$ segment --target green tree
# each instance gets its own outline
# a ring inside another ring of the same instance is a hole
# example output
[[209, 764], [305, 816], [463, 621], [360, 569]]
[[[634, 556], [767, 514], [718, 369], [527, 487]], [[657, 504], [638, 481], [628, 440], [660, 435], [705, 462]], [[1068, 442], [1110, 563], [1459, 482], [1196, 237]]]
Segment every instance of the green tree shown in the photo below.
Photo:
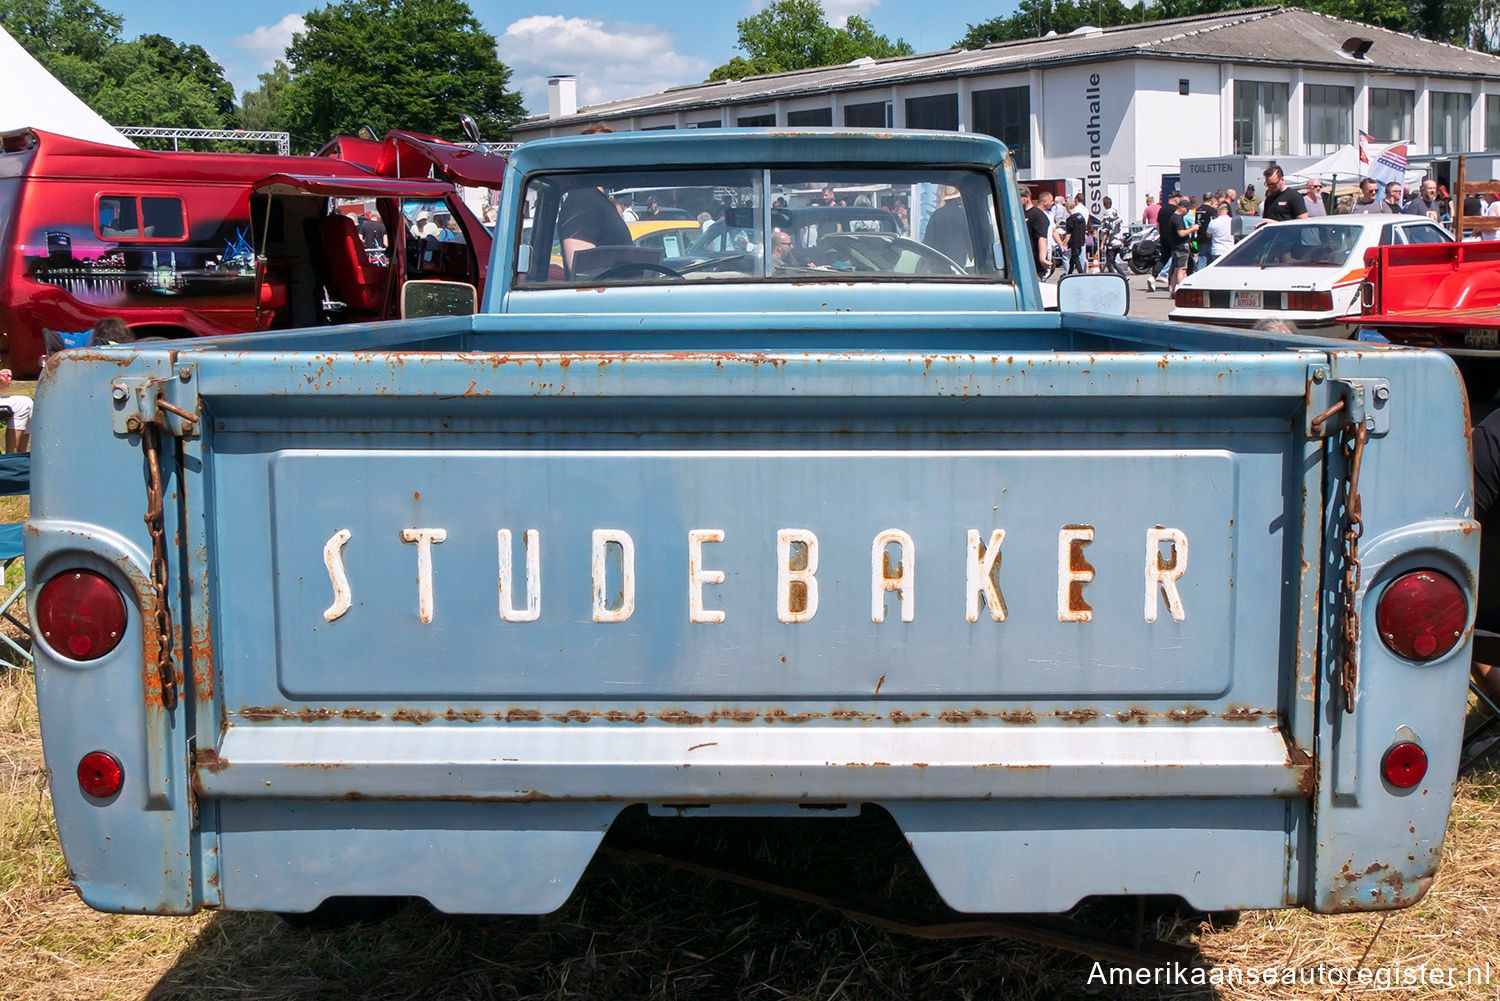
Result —
[[891, 41], [887, 36], [877, 34], [868, 20], [852, 14], [841, 29], [830, 26], [820, 0], [778, 0], [757, 13], [737, 22], [738, 46], [749, 58], [737, 56], [712, 71], [709, 80], [738, 79], [748, 76], [841, 64], [862, 57], [882, 58], [912, 54], [913, 48], [903, 40]]
[[121, 17], [102, 8], [90, 0], [0, 0], [0, 23], [38, 62], [71, 91], [87, 102], [98, 87], [102, 76], [99, 65], [107, 51], [120, 42]]
[[286, 126], [304, 144], [318, 145], [337, 134], [353, 134], [360, 125], [370, 125], [379, 135], [394, 127], [457, 137], [457, 116], [464, 111], [473, 116], [487, 139], [499, 138], [525, 113], [519, 93], [507, 89], [511, 73], [496, 57], [494, 37], [481, 29], [469, 6], [461, 0], [345, 0], [306, 14], [306, 31], [296, 34], [286, 52], [291, 80], [279, 89], [275, 103]]
[[284, 61], [277, 59], [270, 71], [258, 75], [259, 87], [243, 92], [239, 111], [241, 126], [250, 131], [285, 131], [280, 104], [281, 93], [289, 85], [291, 78], [290, 69]]
[[233, 89], [221, 68], [200, 45], [182, 45], [162, 35], [146, 35], [129, 42], [120, 40], [121, 18], [88, 0], [0, 0], [0, 24], [28, 49], [48, 71], [106, 120], [117, 125], [201, 128], [231, 128], [238, 123]]

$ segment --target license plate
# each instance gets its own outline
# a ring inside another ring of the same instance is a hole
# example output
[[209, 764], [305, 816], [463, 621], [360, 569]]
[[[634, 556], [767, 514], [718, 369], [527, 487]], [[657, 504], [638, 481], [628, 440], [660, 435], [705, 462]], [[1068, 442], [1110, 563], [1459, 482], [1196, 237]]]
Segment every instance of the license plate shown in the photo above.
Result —
[[1231, 291], [1231, 308], [1238, 309], [1263, 309], [1263, 292], [1258, 290], [1252, 291]]
[[1500, 330], [1494, 329], [1465, 330], [1464, 337], [1464, 347], [1469, 348], [1494, 349], [1500, 348]]

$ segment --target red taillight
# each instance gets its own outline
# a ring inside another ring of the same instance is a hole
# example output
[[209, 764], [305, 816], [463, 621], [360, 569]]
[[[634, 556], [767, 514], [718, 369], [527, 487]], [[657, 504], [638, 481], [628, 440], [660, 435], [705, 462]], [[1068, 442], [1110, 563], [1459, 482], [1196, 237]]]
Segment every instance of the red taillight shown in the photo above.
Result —
[[1310, 311], [1324, 311], [1332, 309], [1332, 296], [1330, 292], [1291, 292], [1286, 294], [1286, 306], [1287, 310]]
[[117, 759], [107, 753], [100, 751], [87, 753], [80, 761], [77, 768], [77, 776], [80, 788], [89, 796], [101, 799], [109, 798], [117, 793], [123, 784], [123, 770]]
[[1200, 290], [1178, 289], [1175, 294], [1175, 306], [1189, 308], [1203, 308], [1205, 304], [1204, 300], [1205, 296], [1204, 292]]
[[94, 571], [74, 569], [61, 572], [47, 581], [38, 594], [35, 605], [36, 626], [51, 648], [66, 657], [82, 661], [94, 660], [107, 654], [119, 644], [128, 622], [124, 598], [108, 579]]
[[1429, 661], [1449, 653], [1461, 639], [1468, 617], [1467, 601], [1461, 587], [1446, 575], [1435, 571], [1423, 570], [1403, 575], [1387, 587], [1377, 606], [1377, 627], [1384, 644], [1399, 656], [1416, 661]]
[[1427, 771], [1427, 756], [1420, 745], [1410, 742], [1403, 742], [1393, 745], [1386, 753], [1382, 762], [1382, 771], [1387, 782], [1396, 787], [1404, 789], [1414, 787], [1422, 781]]

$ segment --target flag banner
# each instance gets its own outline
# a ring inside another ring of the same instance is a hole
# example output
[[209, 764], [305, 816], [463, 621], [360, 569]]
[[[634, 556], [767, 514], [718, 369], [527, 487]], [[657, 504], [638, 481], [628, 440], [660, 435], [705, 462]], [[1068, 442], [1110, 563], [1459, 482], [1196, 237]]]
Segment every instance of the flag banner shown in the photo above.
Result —
[[1403, 143], [1389, 145], [1384, 148], [1369, 165], [1368, 176], [1380, 183], [1387, 183], [1393, 181], [1404, 183], [1407, 166], [1407, 145]]

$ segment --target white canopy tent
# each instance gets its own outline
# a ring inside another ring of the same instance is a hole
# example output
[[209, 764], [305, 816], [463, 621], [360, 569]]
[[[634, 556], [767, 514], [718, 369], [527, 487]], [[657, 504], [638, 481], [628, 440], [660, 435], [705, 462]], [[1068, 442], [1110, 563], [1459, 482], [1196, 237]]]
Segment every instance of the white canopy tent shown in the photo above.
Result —
[[136, 145], [121, 134], [56, 79], [4, 30], [0, 27], [0, 93], [6, 96], [0, 103], [0, 133], [30, 127], [89, 141], [132, 148]]

